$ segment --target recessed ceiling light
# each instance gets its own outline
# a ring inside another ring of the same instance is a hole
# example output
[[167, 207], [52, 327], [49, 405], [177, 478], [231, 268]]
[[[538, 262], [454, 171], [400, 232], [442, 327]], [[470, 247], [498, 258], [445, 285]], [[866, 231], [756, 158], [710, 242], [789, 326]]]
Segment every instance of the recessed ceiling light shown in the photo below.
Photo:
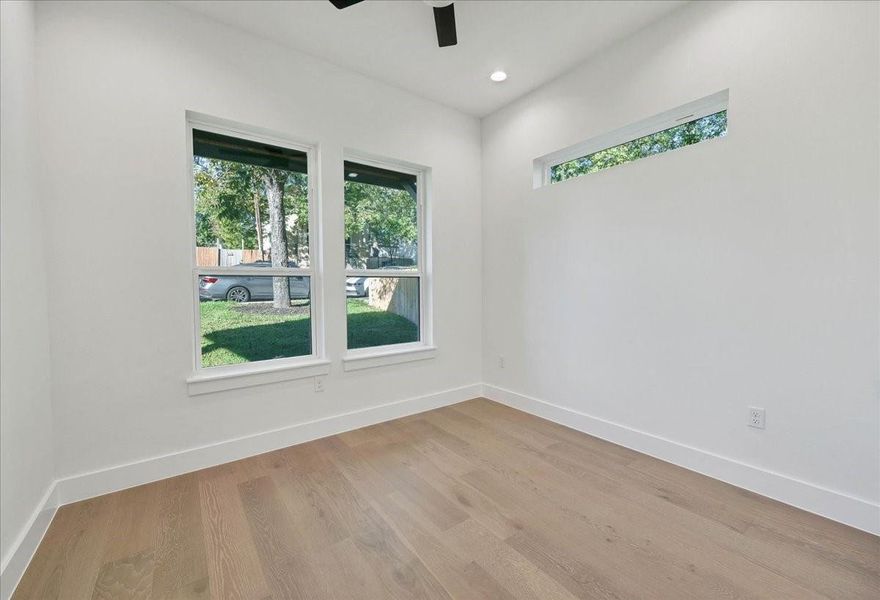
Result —
[[355, 178], [358, 177], [358, 173], [354, 172], [351, 172], [347, 175], [351, 178]]
[[495, 82], [501, 82], [507, 79], [507, 73], [501, 70], [496, 70], [490, 75], [490, 79]]

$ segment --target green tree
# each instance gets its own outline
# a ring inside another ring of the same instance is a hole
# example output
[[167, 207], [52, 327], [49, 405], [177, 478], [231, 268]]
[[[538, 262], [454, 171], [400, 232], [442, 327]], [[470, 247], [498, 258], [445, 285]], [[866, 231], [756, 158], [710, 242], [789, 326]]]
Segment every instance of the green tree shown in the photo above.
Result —
[[194, 176], [196, 203], [197, 245], [202, 246], [213, 246], [219, 244], [226, 248], [256, 248], [257, 244], [253, 200], [254, 193], [262, 194], [255, 177], [255, 168], [237, 163], [199, 157], [195, 157], [194, 166]]
[[[196, 157], [194, 170], [197, 246], [214, 246], [218, 244], [225, 248], [241, 248], [262, 250], [259, 232], [265, 237], [268, 233], [266, 225], [269, 221], [268, 200], [263, 177], [265, 169], [244, 164], [200, 157]], [[295, 260], [308, 249], [308, 194], [307, 175], [300, 173], [281, 171], [284, 175], [283, 213], [288, 217], [285, 230], [290, 257]], [[258, 232], [258, 219], [262, 230]]]
[[696, 143], [708, 139], [725, 135], [727, 131], [727, 111], [722, 111], [622, 144], [606, 149], [551, 167], [551, 182], [556, 182], [605, 169], [614, 166]]
[[[197, 245], [259, 250], [263, 259], [267, 259], [263, 241], [268, 234], [272, 266], [287, 266], [288, 261], [300, 262], [308, 250], [308, 231], [309, 223], [307, 178], [305, 174], [195, 156], [194, 165], [194, 188]], [[289, 306], [289, 291], [286, 278], [274, 278], [273, 283], [275, 306]]]
[[356, 267], [365, 267], [367, 258], [375, 255], [380, 250], [391, 259], [398, 258], [400, 250], [417, 241], [418, 232], [417, 223], [417, 202], [414, 192], [375, 185], [346, 181], [345, 186], [345, 207], [344, 211], [347, 263]]

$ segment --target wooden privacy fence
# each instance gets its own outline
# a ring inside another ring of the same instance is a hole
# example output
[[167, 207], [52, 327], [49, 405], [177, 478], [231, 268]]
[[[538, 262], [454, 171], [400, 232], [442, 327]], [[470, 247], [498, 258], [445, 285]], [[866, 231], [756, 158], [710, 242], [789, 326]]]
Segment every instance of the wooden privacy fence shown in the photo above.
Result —
[[398, 278], [386, 277], [368, 278], [368, 303], [372, 306], [381, 310], [394, 313], [404, 317], [413, 323], [419, 326], [419, 277], [402, 277]]
[[197, 266], [202, 267], [213, 267], [217, 266], [224, 267], [233, 266], [243, 263], [251, 263], [264, 259], [260, 251], [255, 249], [228, 249], [213, 247], [196, 247], [197, 261]]

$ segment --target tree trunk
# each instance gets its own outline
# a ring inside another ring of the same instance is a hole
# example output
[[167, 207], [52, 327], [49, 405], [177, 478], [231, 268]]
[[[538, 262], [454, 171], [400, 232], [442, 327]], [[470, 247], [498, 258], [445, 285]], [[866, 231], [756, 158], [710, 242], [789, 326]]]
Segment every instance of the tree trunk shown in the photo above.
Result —
[[[284, 183], [286, 175], [283, 171], [273, 170], [266, 170], [263, 177], [268, 203], [270, 222], [271, 264], [272, 268], [287, 267], [288, 254], [285, 228], [286, 224], [283, 205]], [[287, 277], [273, 277], [273, 307], [278, 308], [290, 308], [289, 282]]]
[[253, 196], [255, 223], [257, 242], [259, 252], [262, 260], [265, 260], [265, 257], [263, 243], [263, 236], [260, 207], [260, 198], [259, 194], [255, 192]]

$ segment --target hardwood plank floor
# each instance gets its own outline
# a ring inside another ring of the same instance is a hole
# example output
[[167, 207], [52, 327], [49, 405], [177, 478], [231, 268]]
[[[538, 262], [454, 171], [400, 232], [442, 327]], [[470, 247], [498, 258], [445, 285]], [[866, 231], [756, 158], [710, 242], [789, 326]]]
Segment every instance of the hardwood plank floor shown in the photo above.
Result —
[[232, 599], [255, 600], [320, 599], [595, 599], [826, 598], [851, 600], [880, 598], [880, 538], [879, 538], [484, 399], [478, 399], [61, 507], [12, 599]]

